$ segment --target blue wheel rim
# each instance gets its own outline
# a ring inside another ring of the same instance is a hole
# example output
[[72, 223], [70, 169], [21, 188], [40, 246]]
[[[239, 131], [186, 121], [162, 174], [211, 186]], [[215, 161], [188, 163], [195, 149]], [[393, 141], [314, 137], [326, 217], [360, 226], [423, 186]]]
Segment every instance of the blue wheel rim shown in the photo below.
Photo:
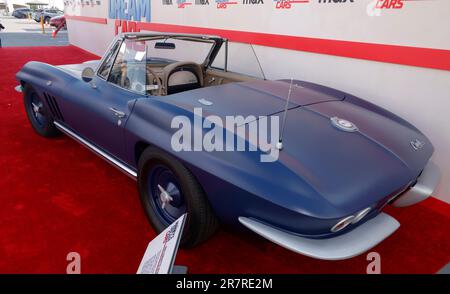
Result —
[[42, 101], [39, 98], [36, 93], [32, 93], [30, 99], [30, 103], [29, 107], [31, 108], [31, 112], [35, 121], [40, 127], [44, 127], [47, 123], [47, 119], [44, 112], [44, 109]]
[[[171, 224], [183, 214], [186, 212], [186, 203], [178, 180], [175, 174], [170, 169], [163, 165], [158, 164], [150, 169], [147, 180], [148, 186], [148, 196], [150, 200], [163, 222], [167, 225]], [[160, 189], [159, 189], [158, 185], [162, 187], [169, 194], [172, 199], [170, 202], [166, 202], [164, 207]]]

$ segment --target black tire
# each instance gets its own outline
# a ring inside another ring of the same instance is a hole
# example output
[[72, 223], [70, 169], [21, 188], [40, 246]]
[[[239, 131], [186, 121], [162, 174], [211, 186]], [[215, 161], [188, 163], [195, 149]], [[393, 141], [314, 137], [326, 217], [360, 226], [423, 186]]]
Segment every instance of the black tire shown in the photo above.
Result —
[[[30, 123], [35, 131], [40, 135], [44, 137], [50, 138], [55, 137], [61, 135], [60, 131], [56, 128], [53, 122], [53, 119], [45, 104], [43, 100], [33, 88], [29, 85], [25, 85], [22, 90], [23, 91], [24, 105], [27, 116]], [[40, 120], [36, 117], [36, 114], [33, 109], [33, 101], [38, 101], [42, 104], [40, 113], [44, 119]]]
[[169, 225], [157, 208], [152, 198], [148, 179], [149, 173], [156, 165], [168, 168], [176, 177], [180, 186], [188, 215], [184, 229], [181, 242], [181, 246], [188, 248], [196, 246], [211, 237], [217, 230], [219, 226], [219, 222], [212, 209], [203, 190], [194, 176], [181, 162], [172, 156], [154, 147], [148, 147], [142, 154], [139, 160], [138, 167], [138, 187], [141, 201], [145, 212], [151, 224], [158, 234]]

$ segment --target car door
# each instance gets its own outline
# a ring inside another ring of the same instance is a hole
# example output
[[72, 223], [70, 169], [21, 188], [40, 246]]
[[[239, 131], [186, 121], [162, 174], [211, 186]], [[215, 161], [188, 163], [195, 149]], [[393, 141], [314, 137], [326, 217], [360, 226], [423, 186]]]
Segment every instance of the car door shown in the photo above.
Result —
[[95, 85], [90, 91], [83, 91], [86, 95], [77, 100], [76, 112], [77, 114], [76, 122], [71, 124], [77, 133], [102, 150], [119, 159], [124, 159], [124, 128], [133, 108], [135, 100], [140, 97], [136, 94], [117, 87], [112, 86], [109, 82], [98, 77], [94, 77], [90, 84]]
[[135, 62], [136, 52], [131, 45], [126, 42], [121, 43], [118, 41], [100, 66], [96, 75], [88, 82], [83, 82], [80, 90], [76, 93], [72, 93], [71, 96], [77, 96], [72, 101], [70, 116], [66, 116], [67, 124], [79, 135], [86, 139], [97, 147], [115, 157], [122, 160], [124, 159], [124, 128], [133, 108], [136, 99], [144, 97], [145, 91], [145, 61], [141, 59], [143, 72], [137, 73], [129, 67]]

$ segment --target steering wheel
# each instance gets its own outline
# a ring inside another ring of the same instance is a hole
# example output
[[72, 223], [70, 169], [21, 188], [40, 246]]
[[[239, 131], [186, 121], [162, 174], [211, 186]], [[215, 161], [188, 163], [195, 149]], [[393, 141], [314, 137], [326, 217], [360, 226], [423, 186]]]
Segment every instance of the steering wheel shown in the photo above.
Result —
[[[161, 96], [163, 92], [163, 88], [162, 83], [159, 77], [158, 76], [151, 68], [147, 67], [147, 78], [148, 82], [153, 81], [152, 85], [154, 85], [154, 83], [155, 79], [158, 87], [158, 89], [155, 89], [151, 90], [151, 94], [154, 95]], [[153, 79], [150, 77], [153, 76]]]
[[176, 71], [180, 68], [190, 68], [196, 76], [200, 85], [200, 87], [203, 87], [203, 71], [201, 65], [198, 64], [194, 62], [186, 61], [183, 61], [179, 62], [171, 63], [163, 68], [163, 88], [162, 95], [167, 95], [168, 93], [168, 81], [171, 74]]

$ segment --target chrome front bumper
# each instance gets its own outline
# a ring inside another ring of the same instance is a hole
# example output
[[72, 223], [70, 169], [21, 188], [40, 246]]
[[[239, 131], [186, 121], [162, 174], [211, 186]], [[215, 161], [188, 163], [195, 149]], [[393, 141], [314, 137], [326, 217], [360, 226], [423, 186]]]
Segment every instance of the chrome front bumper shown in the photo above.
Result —
[[415, 185], [411, 187], [391, 203], [395, 207], [404, 207], [412, 205], [422, 201], [431, 196], [439, 181], [440, 177], [440, 171], [435, 162], [429, 161], [422, 172]]
[[311, 239], [297, 236], [262, 223], [254, 219], [245, 217], [239, 217], [240, 222], [249, 229], [267, 239], [283, 247], [298, 253], [314, 258], [328, 260], [338, 260], [347, 259], [363, 253], [374, 247], [389, 236], [399, 228], [400, 224], [396, 219], [384, 213], [380, 213], [376, 217], [357, 227], [348, 233], [331, 238], [325, 239]]

